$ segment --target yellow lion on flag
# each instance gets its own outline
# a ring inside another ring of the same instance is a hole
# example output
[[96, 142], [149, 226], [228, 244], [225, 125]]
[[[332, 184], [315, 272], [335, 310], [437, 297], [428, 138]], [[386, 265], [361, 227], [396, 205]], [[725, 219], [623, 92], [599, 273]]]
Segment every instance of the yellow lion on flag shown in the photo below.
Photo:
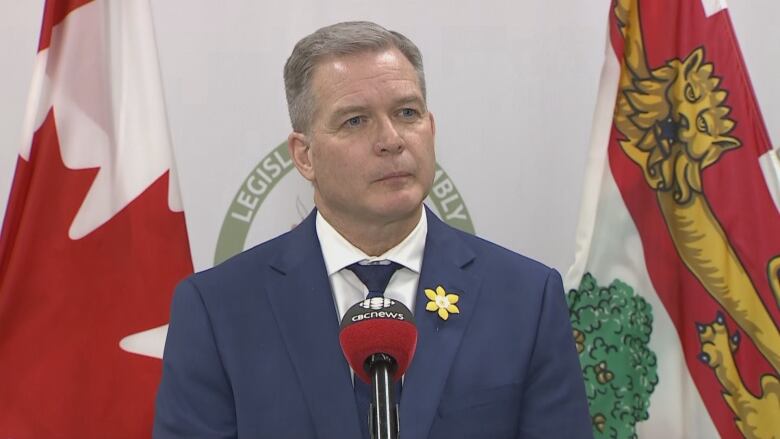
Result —
[[[706, 62], [704, 48], [697, 48], [684, 59], [673, 59], [652, 71], [647, 65], [637, 0], [616, 0], [614, 11], [625, 42], [625, 52], [614, 119], [617, 129], [625, 138], [619, 142], [623, 152], [643, 170], [646, 182], [655, 191], [662, 214], [679, 256], [696, 278], [753, 342], [775, 370], [775, 375], [767, 374], [761, 378], [761, 393], [755, 396], [745, 387], [732, 354], [739, 341], [739, 334], [729, 335], [724, 316], [719, 314], [711, 324], [698, 324], [701, 352], [699, 358], [711, 367], [723, 388], [724, 399], [734, 413], [737, 427], [745, 437], [761, 439], [778, 438], [780, 429], [780, 333], [723, 229], [710, 208], [701, 179], [702, 170], [717, 163], [722, 154], [742, 145], [738, 139], [729, 135], [736, 123], [728, 118], [731, 109], [725, 105], [728, 93], [719, 87], [720, 79], [714, 75], [714, 65]], [[780, 283], [771, 275], [780, 269], [780, 255], [767, 263], [775, 299], [780, 305]]]

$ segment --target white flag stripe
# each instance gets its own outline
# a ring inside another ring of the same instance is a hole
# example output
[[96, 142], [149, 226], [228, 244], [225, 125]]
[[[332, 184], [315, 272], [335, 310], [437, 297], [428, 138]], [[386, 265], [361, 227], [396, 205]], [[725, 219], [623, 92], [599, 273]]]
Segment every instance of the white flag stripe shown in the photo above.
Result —
[[772, 199], [777, 210], [780, 214], [780, 149], [774, 149], [766, 152], [759, 157], [759, 164], [761, 168], [763, 176]]
[[607, 160], [607, 147], [612, 127], [612, 117], [617, 94], [620, 71], [620, 64], [615, 55], [607, 28], [605, 45], [606, 49], [604, 63], [602, 68], [596, 107], [594, 112], [592, 128], [583, 186], [583, 191], [576, 234], [575, 260], [565, 276], [564, 281], [566, 289], [577, 288], [585, 272], [585, 265], [592, 240], [602, 182], [605, 178], [605, 169], [608, 165]]
[[19, 154], [24, 160], [29, 161], [34, 132], [42, 125], [50, 107], [51, 84], [46, 72], [49, 49], [47, 48], [37, 53], [33, 69], [31, 83], [22, 128], [22, 142]]

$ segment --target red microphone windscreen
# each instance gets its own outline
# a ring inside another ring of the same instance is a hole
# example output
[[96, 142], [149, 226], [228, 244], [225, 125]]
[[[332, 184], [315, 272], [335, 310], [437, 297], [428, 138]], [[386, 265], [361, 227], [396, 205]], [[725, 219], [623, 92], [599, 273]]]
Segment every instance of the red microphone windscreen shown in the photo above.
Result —
[[339, 338], [343, 353], [356, 375], [366, 383], [370, 383], [371, 379], [365, 364], [367, 358], [376, 353], [383, 353], [392, 357], [396, 362], [396, 367], [393, 371], [392, 380], [397, 381], [404, 374], [411, 362], [416, 348], [417, 334], [411, 311], [398, 301], [380, 297], [360, 301], [349, 309], [342, 320]]

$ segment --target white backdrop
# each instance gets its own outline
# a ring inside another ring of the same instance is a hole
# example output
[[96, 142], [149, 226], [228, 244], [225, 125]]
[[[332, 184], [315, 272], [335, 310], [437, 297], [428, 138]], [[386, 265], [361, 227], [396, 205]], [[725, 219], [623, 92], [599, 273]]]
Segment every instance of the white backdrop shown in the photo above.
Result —
[[[198, 270], [212, 265], [220, 227], [233, 197], [257, 163], [287, 137], [289, 129], [281, 76], [282, 66], [296, 40], [323, 25], [345, 20], [368, 19], [405, 34], [418, 44], [424, 54], [430, 106], [437, 120], [437, 158], [464, 200], [478, 234], [565, 271], [573, 259], [574, 241], [586, 152], [604, 48], [609, 0], [527, 1], [360, 1], [356, 0], [265, 2], [253, 0], [208, 1], [198, 0], [152, 0], [164, 87], [195, 266]], [[37, 43], [43, 0], [0, 0], [0, 212], [3, 216], [21, 135], [21, 125]], [[780, 26], [780, 3], [772, 0], [731, 0], [728, 5], [772, 140], [780, 138]], [[312, 205], [307, 185], [291, 173], [273, 190], [252, 224], [248, 239], [254, 243], [289, 228]]]

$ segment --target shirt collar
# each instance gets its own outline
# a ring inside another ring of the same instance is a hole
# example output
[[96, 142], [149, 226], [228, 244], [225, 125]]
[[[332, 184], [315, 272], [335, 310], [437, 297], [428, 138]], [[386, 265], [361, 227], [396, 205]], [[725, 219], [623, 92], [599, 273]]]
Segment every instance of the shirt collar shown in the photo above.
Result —
[[420, 272], [427, 233], [427, 221], [425, 209], [421, 209], [421, 217], [414, 229], [398, 244], [380, 256], [370, 257], [353, 245], [328, 223], [318, 210], [316, 217], [316, 230], [322, 251], [328, 277], [356, 262], [389, 260], [400, 264], [416, 273]]

